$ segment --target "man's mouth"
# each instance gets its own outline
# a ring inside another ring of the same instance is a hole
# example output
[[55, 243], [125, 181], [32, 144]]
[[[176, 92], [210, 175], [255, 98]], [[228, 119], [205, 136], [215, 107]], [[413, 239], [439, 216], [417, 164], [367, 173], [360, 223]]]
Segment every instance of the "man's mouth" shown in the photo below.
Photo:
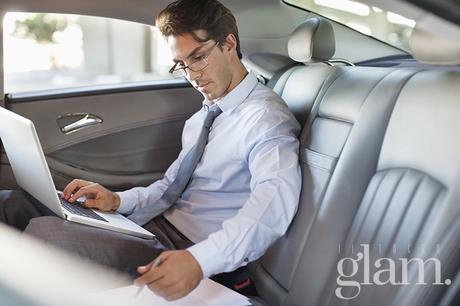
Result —
[[197, 89], [201, 91], [206, 89], [211, 82], [199, 82], [201, 83], [197, 84]]

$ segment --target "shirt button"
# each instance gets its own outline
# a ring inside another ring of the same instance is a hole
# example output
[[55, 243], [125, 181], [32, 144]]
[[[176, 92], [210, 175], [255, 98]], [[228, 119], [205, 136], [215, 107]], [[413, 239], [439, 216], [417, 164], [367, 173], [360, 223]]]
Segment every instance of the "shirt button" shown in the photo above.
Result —
[[248, 258], [244, 258], [244, 260], [246, 263], [250, 260]]

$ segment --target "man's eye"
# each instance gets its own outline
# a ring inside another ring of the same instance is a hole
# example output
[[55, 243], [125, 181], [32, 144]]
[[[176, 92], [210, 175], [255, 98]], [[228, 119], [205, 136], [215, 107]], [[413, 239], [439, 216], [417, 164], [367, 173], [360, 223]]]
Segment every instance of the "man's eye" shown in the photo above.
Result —
[[203, 60], [202, 59], [205, 57], [203, 55], [195, 57], [194, 58], [195, 63], [197, 61]]

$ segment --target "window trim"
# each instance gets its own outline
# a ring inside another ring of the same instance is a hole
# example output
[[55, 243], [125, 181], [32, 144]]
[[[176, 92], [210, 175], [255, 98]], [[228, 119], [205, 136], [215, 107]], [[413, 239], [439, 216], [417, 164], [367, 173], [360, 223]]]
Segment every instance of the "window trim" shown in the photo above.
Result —
[[192, 85], [184, 78], [180, 79], [171, 79], [141, 82], [136, 82], [117, 84], [101, 85], [56, 89], [14, 93], [7, 93], [5, 96], [5, 102], [9, 104], [29, 102], [67, 98], [86, 97], [90, 96], [123, 93], [146, 91], [159, 90], [176, 89], [192, 87]]

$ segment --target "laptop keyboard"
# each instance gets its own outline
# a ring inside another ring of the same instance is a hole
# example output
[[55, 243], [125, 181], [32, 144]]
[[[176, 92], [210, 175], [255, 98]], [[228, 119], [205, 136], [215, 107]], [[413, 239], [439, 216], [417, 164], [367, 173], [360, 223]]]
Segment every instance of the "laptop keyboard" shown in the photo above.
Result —
[[101, 221], [108, 222], [107, 220], [97, 214], [92, 210], [83, 206], [80, 202], [77, 201], [73, 203], [70, 203], [58, 195], [59, 198], [62, 206], [63, 207], [68, 211], [74, 214], [85, 217], [98, 220]]

